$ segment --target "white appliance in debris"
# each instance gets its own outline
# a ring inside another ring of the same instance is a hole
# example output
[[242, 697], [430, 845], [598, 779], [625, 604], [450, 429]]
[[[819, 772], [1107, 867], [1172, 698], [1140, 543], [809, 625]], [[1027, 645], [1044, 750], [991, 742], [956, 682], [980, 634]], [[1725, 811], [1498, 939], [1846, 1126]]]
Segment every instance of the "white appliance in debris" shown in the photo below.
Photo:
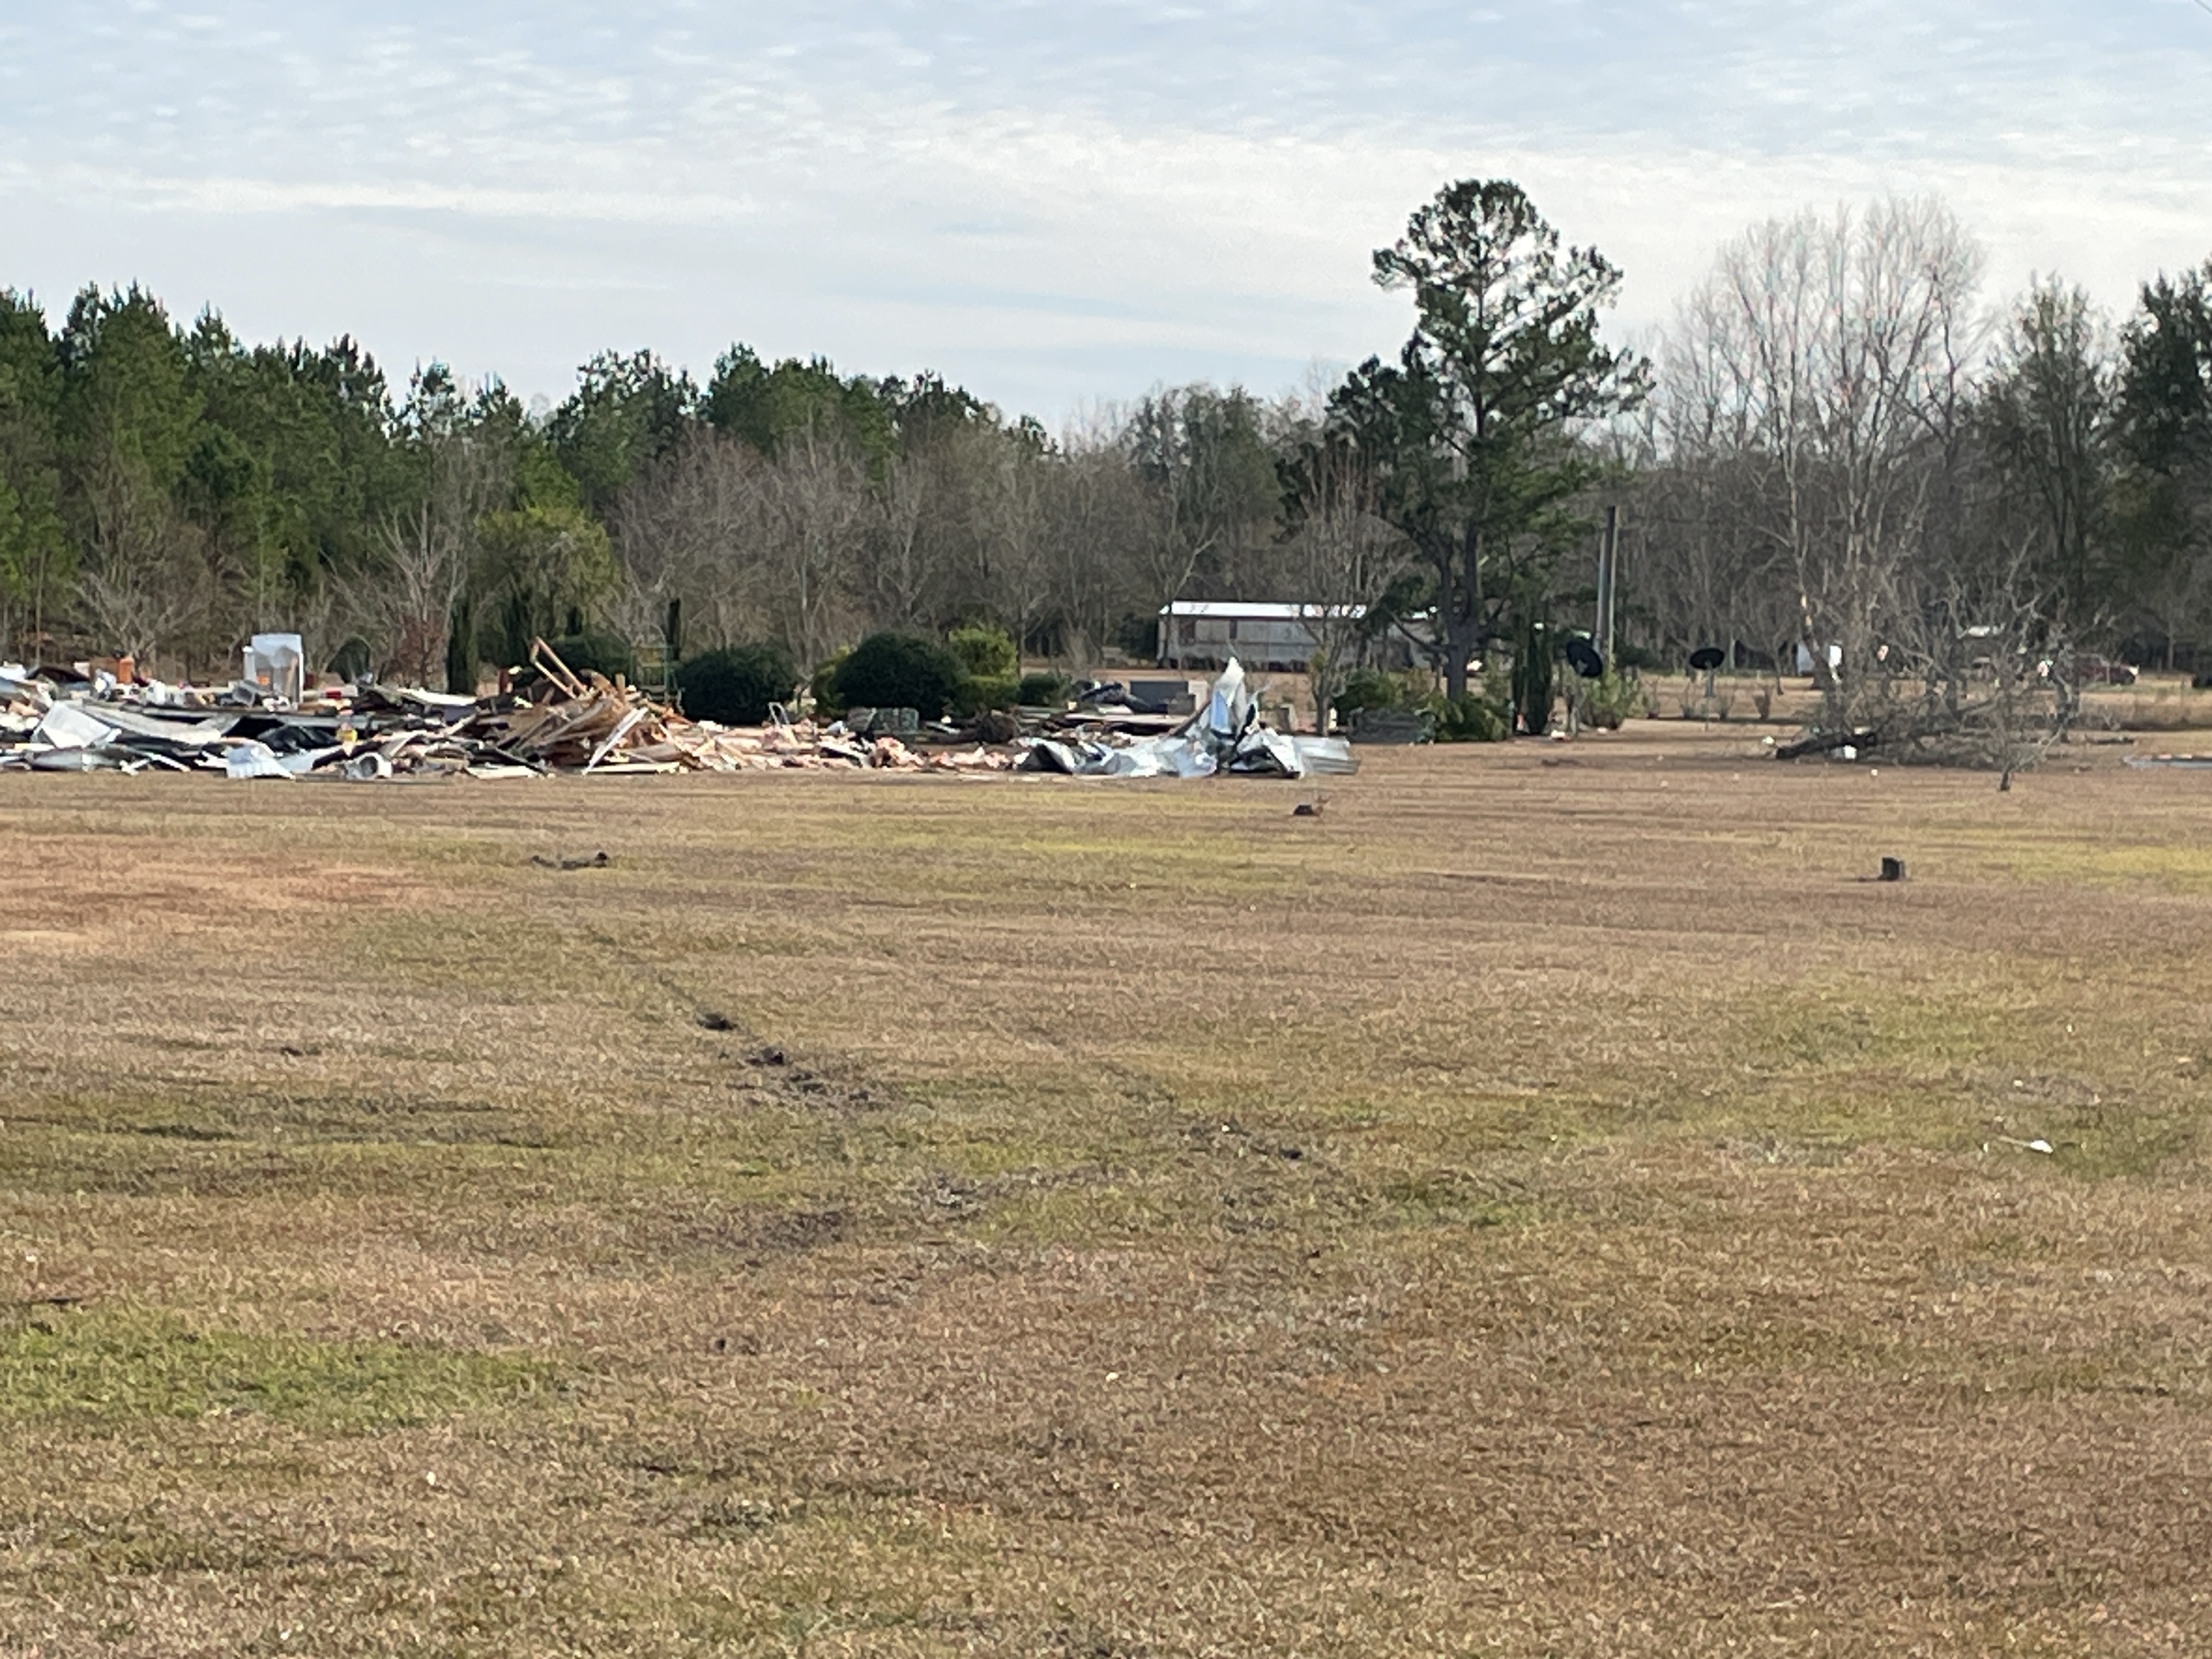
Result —
[[295, 707], [302, 701], [304, 690], [304, 648], [301, 636], [296, 634], [256, 634], [245, 648], [243, 680], [283, 704]]

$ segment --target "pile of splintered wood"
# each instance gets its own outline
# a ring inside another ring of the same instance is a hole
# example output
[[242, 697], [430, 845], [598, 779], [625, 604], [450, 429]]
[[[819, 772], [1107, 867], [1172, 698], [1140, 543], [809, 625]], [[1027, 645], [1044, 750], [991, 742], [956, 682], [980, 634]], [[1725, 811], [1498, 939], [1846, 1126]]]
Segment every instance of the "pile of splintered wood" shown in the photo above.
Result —
[[690, 720], [620, 681], [570, 670], [543, 641], [534, 641], [531, 664], [544, 678], [533, 697], [469, 717], [454, 735], [547, 769], [593, 772], [648, 772], [849, 769], [975, 771], [1012, 769], [1019, 756], [980, 746], [971, 751], [923, 756], [893, 738], [860, 738], [817, 730], [811, 722], [781, 723], [750, 731]]
[[457, 734], [545, 767], [564, 769], [681, 769], [681, 763], [644, 760], [636, 751], [667, 743], [671, 722], [680, 722], [672, 710], [650, 700], [639, 690], [593, 673], [580, 676], [568, 668], [543, 641], [532, 641], [532, 664], [544, 678], [544, 694], [507, 708], [478, 713], [464, 722]]

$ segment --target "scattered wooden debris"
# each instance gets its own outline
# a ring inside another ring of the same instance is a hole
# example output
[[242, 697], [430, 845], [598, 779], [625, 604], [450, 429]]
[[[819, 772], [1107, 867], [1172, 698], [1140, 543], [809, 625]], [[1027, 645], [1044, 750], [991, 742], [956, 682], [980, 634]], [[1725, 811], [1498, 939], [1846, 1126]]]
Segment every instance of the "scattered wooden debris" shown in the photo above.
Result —
[[769, 726], [744, 730], [689, 719], [620, 678], [573, 670], [542, 640], [532, 641], [525, 684], [481, 699], [375, 684], [330, 689], [290, 702], [244, 680], [222, 691], [74, 677], [64, 681], [54, 671], [0, 667], [0, 770], [216, 770], [234, 779], [378, 781], [428, 777], [526, 778], [558, 772], [592, 775], [810, 769], [974, 774], [1024, 769], [1115, 776], [1206, 776], [1218, 770], [1298, 776], [1354, 769], [1342, 739], [1291, 736], [1265, 725], [1235, 663], [1223, 673], [1208, 708], [1193, 719], [1074, 710], [1030, 720], [994, 713], [963, 727], [915, 720], [910, 710], [854, 710], [852, 719], [821, 725], [775, 710]]

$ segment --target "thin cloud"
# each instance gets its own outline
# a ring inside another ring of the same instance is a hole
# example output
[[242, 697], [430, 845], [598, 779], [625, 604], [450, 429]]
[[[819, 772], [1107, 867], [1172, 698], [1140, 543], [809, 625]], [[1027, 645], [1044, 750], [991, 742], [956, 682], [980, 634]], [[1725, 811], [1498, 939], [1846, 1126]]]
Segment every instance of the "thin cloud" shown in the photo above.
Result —
[[519, 386], [558, 394], [574, 363], [601, 344], [647, 342], [698, 363], [734, 337], [884, 372], [939, 366], [1003, 403], [1053, 412], [1194, 372], [1291, 383], [1316, 356], [1338, 362], [1391, 346], [1403, 306], [1367, 285], [1367, 252], [1447, 176], [1516, 175], [1573, 238], [1601, 245], [1631, 272], [1624, 326], [1648, 326], [1746, 220], [1886, 189], [1942, 191], [1991, 242], [1996, 282], [2063, 270], [2118, 303], [2149, 270], [2203, 258], [2212, 237], [2212, 35], [2184, 4], [1761, 0], [1554, 0], [1478, 12], [1458, 3], [1165, 5], [945, 0], [921, 12], [854, 0], [768, 8], [401, 2], [362, 16], [331, 0], [179, 7], [99, 3], [62, 9], [37, 31], [0, 25], [1, 281], [61, 293], [85, 280], [147, 279], [183, 308], [214, 300], [247, 332], [359, 331], [396, 361], [439, 352], [501, 368]]

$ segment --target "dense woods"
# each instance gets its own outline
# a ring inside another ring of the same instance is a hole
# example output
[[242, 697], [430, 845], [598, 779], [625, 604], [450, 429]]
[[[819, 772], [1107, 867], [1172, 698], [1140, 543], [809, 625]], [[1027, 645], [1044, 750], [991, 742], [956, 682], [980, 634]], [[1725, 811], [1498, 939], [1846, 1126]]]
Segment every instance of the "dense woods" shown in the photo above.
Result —
[[[1175, 598], [1273, 599], [1367, 606], [1370, 629], [1412, 623], [1456, 690], [1468, 657], [1535, 620], [1587, 623], [1595, 510], [1625, 508], [1624, 650], [1674, 667], [1693, 646], [1718, 644], [1759, 665], [1804, 643], [1859, 661], [1931, 662], [2001, 635], [2189, 667], [2212, 635], [2212, 265], [2151, 281], [2118, 319], [2055, 279], [1992, 308], [1977, 244], [1938, 204], [1904, 201], [1756, 226], [1722, 251], [1647, 362], [1603, 343], [1599, 324], [1620, 277], [1595, 251], [1567, 246], [1511, 185], [1449, 185], [1376, 260], [1377, 280], [1413, 295], [1418, 325], [1403, 349], [1359, 365], [1328, 398], [1265, 399], [1239, 387], [1163, 388], [1084, 428], [1054, 434], [932, 375], [881, 379], [732, 347], [703, 381], [645, 351], [594, 357], [558, 406], [528, 410], [499, 383], [468, 386], [434, 362], [397, 383], [356, 341], [242, 343], [211, 313], [183, 323], [146, 291], [86, 289], [57, 318], [28, 295], [0, 292], [0, 658], [125, 653], [164, 676], [218, 672], [251, 631], [297, 629], [319, 666], [459, 686], [522, 657], [530, 637], [606, 634], [678, 656], [743, 641], [780, 646], [804, 670], [878, 629], [933, 634], [961, 621], [994, 621], [1037, 653], [1087, 664], [1109, 646], [1144, 653], [1160, 605]], [[1337, 669], [1358, 653], [1358, 630], [1323, 643]]]

